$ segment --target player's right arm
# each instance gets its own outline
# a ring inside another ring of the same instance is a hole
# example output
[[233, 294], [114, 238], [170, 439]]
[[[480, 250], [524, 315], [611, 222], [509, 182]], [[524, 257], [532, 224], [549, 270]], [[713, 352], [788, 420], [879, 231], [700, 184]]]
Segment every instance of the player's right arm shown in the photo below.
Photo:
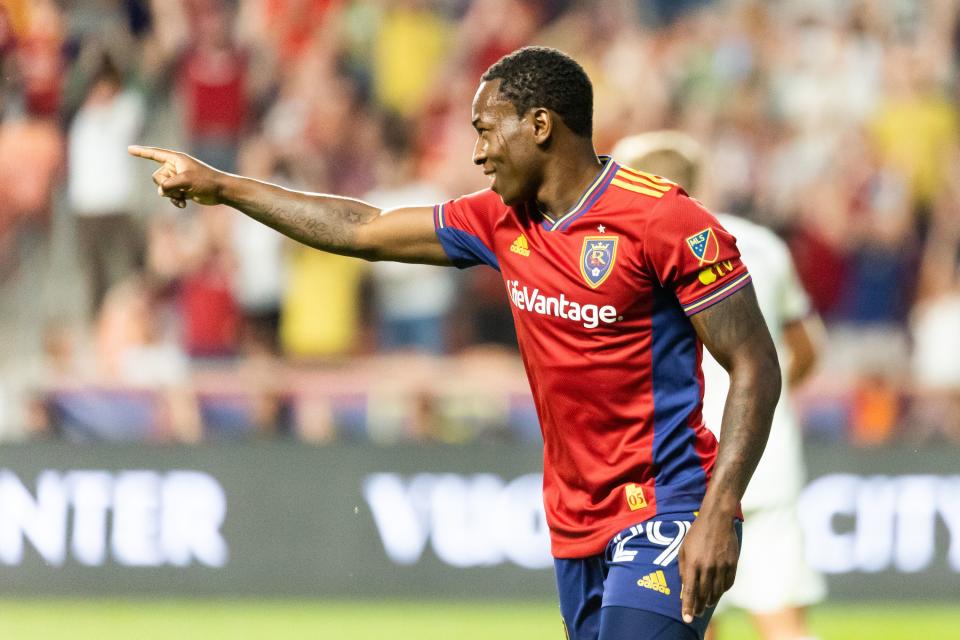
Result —
[[132, 155], [152, 160], [161, 165], [152, 175], [159, 193], [181, 208], [190, 200], [203, 205], [228, 205], [302, 243], [323, 251], [371, 260], [386, 260], [441, 265], [452, 264], [437, 237], [433, 220], [433, 208], [417, 207], [382, 210], [361, 201], [349, 198], [291, 190], [269, 183], [219, 171], [184, 153], [154, 147], [132, 146], [128, 149]]

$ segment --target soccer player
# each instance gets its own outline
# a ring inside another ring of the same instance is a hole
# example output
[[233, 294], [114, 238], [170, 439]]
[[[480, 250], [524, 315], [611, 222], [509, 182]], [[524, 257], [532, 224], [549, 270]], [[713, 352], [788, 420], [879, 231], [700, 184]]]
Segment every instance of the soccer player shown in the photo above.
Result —
[[[293, 238], [318, 249], [373, 260], [392, 260], [464, 267], [485, 264], [502, 273], [544, 438], [544, 497], [564, 623], [573, 640], [699, 639], [719, 598], [733, 583], [739, 550], [739, 500], [761, 455], [781, 385], [777, 356], [734, 241], [716, 219], [674, 183], [597, 156], [592, 143], [592, 85], [580, 65], [558, 50], [528, 46], [500, 59], [484, 73], [471, 108], [477, 138], [472, 160], [489, 176], [491, 188], [428, 208], [378, 209], [357, 200], [297, 191], [217, 171], [180, 152], [132, 146], [132, 154], [161, 163], [153, 177], [160, 193], [175, 203], [227, 204]], [[702, 422], [701, 344], [705, 344], [731, 374], [721, 446]], [[731, 265], [716, 281], [705, 285], [697, 275], [716, 264]]]
[[[821, 322], [797, 276], [787, 245], [770, 230], [739, 217], [721, 214], [717, 218], [735, 236], [743, 260], [750, 268], [759, 305], [779, 352], [786, 355], [785, 389], [775, 412], [767, 446], [742, 500], [745, 518], [743, 530], [748, 542], [741, 553], [736, 583], [726, 595], [721, 608], [732, 605], [748, 611], [763, 640], [803, 640], [812, 638], [806, 622], [806, 608], [825, 598], [824, 578], [807, 564], [796, 507], [804, 477], [801, 436], [786, 391], [807, 379], [817, 359], [823, 331]], [[702, 162], [699, 145], [690, 137], [675, 131], [658, 131], [627, 137], [614, 147], [613, 157], [681, 181], [694, 191]], [[728, 385], [728, 375], [708, 353], [702, 362], [705, 383], [704, 418], [709, 428], [719, 429]], [[713, 265], [713, 275], [724, 266]]]

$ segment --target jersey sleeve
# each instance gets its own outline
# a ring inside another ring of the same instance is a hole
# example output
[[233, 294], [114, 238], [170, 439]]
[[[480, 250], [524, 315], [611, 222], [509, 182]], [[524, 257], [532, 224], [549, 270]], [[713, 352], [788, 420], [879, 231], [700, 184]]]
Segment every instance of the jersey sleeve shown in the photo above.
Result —
[[448, 257], [455, 266], [461, 269], [481, 264], [486, 264], [499, 271], [499, 265], [493, 249], [493, 229], [502, 205], [500, 198], [491, 191], [487, 190], [465, 196], [439, 204], [434, 207], [434, 223], [438, 238]]
[[653, 271], [662, 286], [673, 291], [686, 314], [691, 316], [712, 306], [733, 294], [751, 282], [750, 276], [742, 260], [734, 238], [707, 209], [681, 191], [668, 200], [664, 200], [651, 214], [645, 235], [644, 252], [648, 268]]

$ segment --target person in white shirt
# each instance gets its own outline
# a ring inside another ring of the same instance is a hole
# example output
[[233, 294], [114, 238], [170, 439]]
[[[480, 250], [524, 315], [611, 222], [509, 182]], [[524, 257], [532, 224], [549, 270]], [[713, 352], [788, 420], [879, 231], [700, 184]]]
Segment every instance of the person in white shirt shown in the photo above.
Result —
[[123, 280], [134, 271], [142, 250], [142, 233], [132, 213], [132, 201], [136, 173], [135, 162], [124, 150], [139, 135], [145, 116], [143, 97], [125, 83], [122, 72], [106, 55], [93, 76], [85, 97], [68, 130], [67, 200], [76, 220], [79, 264], [89, 282], [91, 312], [98, 311], [109, 289]]
[[[370, 264], [376, 313], [376, 326], [380, 351], [412, 350], [435, 355], [447, 352], [446, 322], [456, 297], [456, 279], [450, 270], [429, 265], [382, 261]], [[439, 187], [420, 177], [406, 138], [395, 130], [399, 127], [391, 120], [383, 125], [390, 128], [386, 144], [376, 163], [378, 186], [364, 195], [363, 199], [382, 208], [392, 208], [427, 205], [444, 200], [447, 196]]]
[[[738, 249], [752, 276], [759, 304], [785, 368], [784, 385], [764, 453], [742, 500], [744, 515], [743, 544], [735, 583], [722, 600], [721, 608], [733, 606], [749, 611], [760, 636], [766, 640], [799, 640], [811, 638], [805, 615], [807, 607], [823, 600], [826, 594], [825, 580], [807, 564], [796, 504], [805, 478], [801, 436], [787, 392], [808, 377], [817, 359], [823, 328], [798, 277], [787, 245], [770, 230], [742, 218], [718, 214], [719, 223], [736, 237]], [[677, 131], [659, 131], [627, 137], [618, 142], [612, 154], [616, 161], [675, 180], [696, 196], [701, 154], [699, 145], [690, 137]], [[725, 371], [704, 349], [703, 364], [705, 387], [703, 414], [706, 425], [718, 434], [729, 382]]]

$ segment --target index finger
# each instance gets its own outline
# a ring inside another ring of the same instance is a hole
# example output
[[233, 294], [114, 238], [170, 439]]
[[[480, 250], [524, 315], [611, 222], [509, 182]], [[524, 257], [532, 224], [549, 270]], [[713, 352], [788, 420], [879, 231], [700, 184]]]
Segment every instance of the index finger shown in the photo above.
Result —
[[681, 558], [681, 613], [683, 621], [688, 624], [692, 623], [698, 604], [698, 576], [695, 568], [687, 569], [686, 564]]
[[168, 161], [172, 161], [177, 155], [174, 151], [157, 147], [130, 145], [127, 152], [134, 156], [152, 160], [160, 163], [164, 163]]

